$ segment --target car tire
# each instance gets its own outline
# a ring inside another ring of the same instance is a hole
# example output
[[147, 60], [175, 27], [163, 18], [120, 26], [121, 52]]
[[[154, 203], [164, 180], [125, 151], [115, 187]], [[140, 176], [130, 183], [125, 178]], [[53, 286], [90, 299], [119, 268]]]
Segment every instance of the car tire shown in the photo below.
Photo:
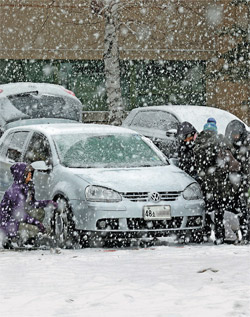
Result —
[[58, 208], [54, 212], [51, 223], [52, 233], [53, 238], [56, 245], [58, 247], [71, 249], [72, 248], [79, 248], [79, 232], [75, 228], [75, 224], [73, 218], [73, 213], [71, 209], [67, 200], [63, 197], [60, 196], [55, 199], [58, 204]]
[[177, 242], [180, 244], [189, 244], [191, 241], [191, 234], [192, 233], [188, 232], [183, 231], [183, 232], [177, 235]]
[[105, 243], [104, 238], [97, 234], [93, 232], [86, 232], [82, 234], [80, 239], [82, 247], [87, 248], [101, 248], [103, 247]]

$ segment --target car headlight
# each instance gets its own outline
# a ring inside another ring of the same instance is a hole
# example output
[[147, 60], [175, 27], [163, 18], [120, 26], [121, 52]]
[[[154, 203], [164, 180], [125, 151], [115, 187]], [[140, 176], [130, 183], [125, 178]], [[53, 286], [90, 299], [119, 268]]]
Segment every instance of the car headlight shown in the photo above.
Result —
[[99, 202], [117, 202], [122, 200], [122, 199], [121, 195], [117, 192], [114, 191], [114, 190], [99, 186], [91, 185], [85, 189], [85, 194], [86, 198], [88, 201]]
[[188, 200], [192, 200], [203, 199], [203, 197], [201, 189], [198, 183], [193, 183], [186, 187], [186, 188], [183, 193], [183, 195], [184, 199]]

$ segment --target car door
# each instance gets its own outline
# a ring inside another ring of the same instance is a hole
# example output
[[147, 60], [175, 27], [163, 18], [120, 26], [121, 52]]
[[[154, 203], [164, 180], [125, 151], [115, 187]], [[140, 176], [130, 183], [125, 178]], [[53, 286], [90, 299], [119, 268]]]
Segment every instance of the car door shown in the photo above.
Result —
[[13, 178], [11, 173], [10, 168], [14, 163], [22, 161], [24, 151], [28, 138], [30, 131], [17, 131], [15, 132], [10, 132], [4, 139], [1, 145], [0, 156], [0, 198], [2, 199], [4, 193], [13, 182]]
[[48, 171], [42, 171], [36, 170], [33, 178], [35, 186], [36, 194], [36, 199], [40, 200], [47, 199], [51, 199], [51, 188], [52, 168], [52, 154], [50, 145], [49, 141], [45, 135], [39, 132], [34, 132], [31, 137], [24, 155], [24, 162], [30, 164], [36, 161], [44, 161], [47, 165], [51, 167]]
[[176, 140], [174, 132], [177, 128], [179, 121], [174, 115], [166, 111], [159, 110], [155, 110], [145, 111], [142, 110], [137, 113], [131, 123], [130, 128], [150, 138], [163, 152], [163, 153], [169, 157], [175, 156], [176, 148], [177, 147]]

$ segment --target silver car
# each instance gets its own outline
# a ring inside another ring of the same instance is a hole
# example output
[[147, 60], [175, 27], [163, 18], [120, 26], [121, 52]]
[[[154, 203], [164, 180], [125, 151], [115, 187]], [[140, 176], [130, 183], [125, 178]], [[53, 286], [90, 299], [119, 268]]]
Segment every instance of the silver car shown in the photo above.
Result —
[[195, 232], [201, 229], [204, 224], [204, 203], [200, 188], [197, 182], [181, 170], [170, 163], [167, 159], [150, 140], [131, 130], [119, 127], [85, 124], [65, 124], [33, 125], [12, 128], [5, 132], [0, 141], [0, 195], [2, 196], [12, 182], [12, 177], [10, 173], [10, 166], [17, 161], [32, 163], [37, 169], [34, 176], [36, 192], [36, 199], [52, 199], [59, 202], [59, 207], [54, 213], [46, 215], [44, 223], [47, 228], [52, 231], [58, 240], [66, 243], [79, 238], [92, 246], [97, 240], [102, 243], [117, 239], [138, 238], [166, 236], [172, 233], [180, 234]]
[[[198, 132], [202, 131], [204, 125], [209, 117], [213, 117], [217, 120], [218, 133], [225, 134], [226, 127], [229, 122], [236, 119], [241, 121], [239, 118], [227, 111], [221, 109], [205, 106], [177, 105], [164, 105], [160, 106], [141, 107], [131, 110], [121, 126], [132, 129], [145, 136], [149, 137], [163, 152], [163, 153], [169, 157], [173, 157], [177, 156], [177, 146], [178, 142], [176, 136], [177, 128], [179, 123], [186, 121], [190, 122], [195, 127]], [[249, 132], [249, 127], [243, 122], [248, 130]]]

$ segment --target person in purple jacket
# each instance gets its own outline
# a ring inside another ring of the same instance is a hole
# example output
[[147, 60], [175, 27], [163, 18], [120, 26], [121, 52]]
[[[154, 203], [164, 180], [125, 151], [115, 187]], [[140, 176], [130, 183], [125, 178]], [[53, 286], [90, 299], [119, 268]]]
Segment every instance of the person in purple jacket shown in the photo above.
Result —
[[35, 200], [35, 188], [32, 180], [34, 171], [33, 167], [25, 163], [17, 163], [12, 165], [10, 169], [14, 179], [14, 182], [5, 193], [0, 205], [0, 239], [4, 248], [9, 248], [12, 246], [11, 242], [17, 242], [18, 245], [22, 245], [30, 239], [36, 237], [39, 232], [44, 233], [46, 230], [42, 222], [44, 218], [45, 214], [44, 208], [52, 204], [55, 209], [57, 207], [57, 203], [51, 200]]

